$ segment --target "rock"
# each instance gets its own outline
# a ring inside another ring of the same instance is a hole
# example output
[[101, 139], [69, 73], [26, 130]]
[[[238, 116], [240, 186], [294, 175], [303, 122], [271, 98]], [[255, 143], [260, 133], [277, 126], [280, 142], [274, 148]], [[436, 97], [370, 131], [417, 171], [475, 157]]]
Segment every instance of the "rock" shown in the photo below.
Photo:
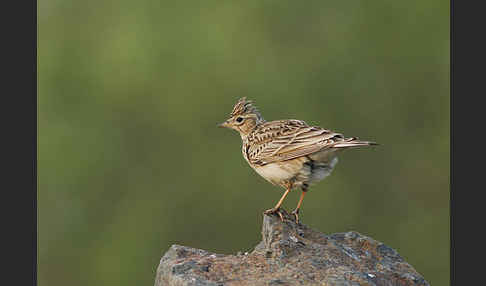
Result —
[[327, 286], [388, 285], [429, 285], [427, 281], [393, 249], [377, 241], [356, 232], [339, 233], [326, 235], [301, 224], [296, 224], [293, 217], [283, 210], [285, 219], [282, 223], [277, 215], [264, 215], [262, 231], [262, 240], [251, 253], [239, 253], [235, 255], [224, 255], [211, 253], [207, 251], [173, 244], [161, 259], [156, 273], [155, 286], [190, 286], [255, 285], [323, 285]]

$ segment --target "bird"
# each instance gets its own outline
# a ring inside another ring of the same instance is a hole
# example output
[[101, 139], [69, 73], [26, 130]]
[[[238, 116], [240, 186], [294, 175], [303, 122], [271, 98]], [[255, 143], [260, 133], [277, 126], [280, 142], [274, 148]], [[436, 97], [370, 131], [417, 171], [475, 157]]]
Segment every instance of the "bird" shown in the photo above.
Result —
[[285, 191], [275, 206], [266, 210], [264, 214], [278, 214], [281, 220], [285, 221], [280, 208], [283, 202], [292, 189], [301, 189], [301, 195], [296, 207], [292, 213], [299, 224], [299, 212], [304, 198], [309, 188], [330, 175], [338, 161], [337, 156], [342, 150], [377, 145], [377, 143], [370, 141], [363, 141], [355, 137], [346, 138], [342, 134], [316, 126], [311, 126], [302, 120], [290, 119], [284, 120], [266, 121], [250, 99], [242, 97], [235, 104], [228, 119], [222, 123], [218, 124], [219, 127], [228, 128], [236, 131], [240, 134], [242, 142], [242, 156], [255, 171], [271, 184], [282, 187]]

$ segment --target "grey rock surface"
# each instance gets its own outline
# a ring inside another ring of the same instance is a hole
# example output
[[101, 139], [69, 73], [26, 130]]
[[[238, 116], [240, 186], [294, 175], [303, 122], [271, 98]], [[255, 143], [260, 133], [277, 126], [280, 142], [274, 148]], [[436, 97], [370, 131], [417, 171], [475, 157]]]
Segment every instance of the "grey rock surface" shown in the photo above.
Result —
[[429, 285], [427, 281], [393, 249], [377, 241], [356, 232], [339, 233], [326, 235], [301, 224], [296, 224], [293, 217], [283, 210], [286, 220], [282, 223], [277, 215], [264, 215], [262, 231], [262, 240], [251, 253], [228, 255], [217, 254], [184, 246], [172, 245], [161, 259], [156, 273], [155, 286], [202, 286], [245, 285], [313, 285], [334, 286], [377, 285]]

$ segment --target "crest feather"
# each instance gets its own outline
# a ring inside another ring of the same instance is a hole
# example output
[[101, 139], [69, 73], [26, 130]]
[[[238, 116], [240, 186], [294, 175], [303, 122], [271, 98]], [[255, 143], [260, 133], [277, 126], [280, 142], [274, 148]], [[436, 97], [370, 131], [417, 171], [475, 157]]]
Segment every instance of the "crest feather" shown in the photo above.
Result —
[[256, 107], [252, 105], [252, 101], [248, 100], [246, 100], [246, 97], [244, 97], [239, 99], [239, 100], [235, 105], [230, 115], [233, 117], [234, 116], [252, 113], [258, 115], [256, 116], [261, 117], [260, 113], [259, 112]]

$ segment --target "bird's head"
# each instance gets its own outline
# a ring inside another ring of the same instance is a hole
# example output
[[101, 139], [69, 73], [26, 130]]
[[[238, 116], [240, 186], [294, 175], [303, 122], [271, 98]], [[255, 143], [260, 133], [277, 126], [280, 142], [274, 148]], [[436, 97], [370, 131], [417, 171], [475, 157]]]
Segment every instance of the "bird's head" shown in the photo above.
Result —
[[250, 133], [260, 124], [265, 122], [265, 121], [255, 106], [253, 106], [251, 101], [247, 101], [245, 96], [236, 103], [231, 113], [230, 114], [230, 118], [217, 126], [222, 127], [233, 129], [239, 132], [242, 137], [246, 136]]

